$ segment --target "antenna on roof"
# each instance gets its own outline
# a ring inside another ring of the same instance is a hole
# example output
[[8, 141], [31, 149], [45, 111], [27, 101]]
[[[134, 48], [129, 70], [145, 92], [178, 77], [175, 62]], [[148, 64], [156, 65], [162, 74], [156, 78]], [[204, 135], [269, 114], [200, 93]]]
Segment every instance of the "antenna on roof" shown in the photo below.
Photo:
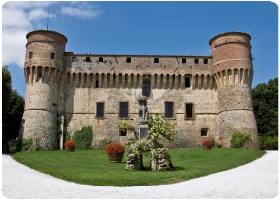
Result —
[[47, 21], [47, 31], [48, 29], [49, 16], [50, 4], [50, 0], [49, 2], [48, 14]]

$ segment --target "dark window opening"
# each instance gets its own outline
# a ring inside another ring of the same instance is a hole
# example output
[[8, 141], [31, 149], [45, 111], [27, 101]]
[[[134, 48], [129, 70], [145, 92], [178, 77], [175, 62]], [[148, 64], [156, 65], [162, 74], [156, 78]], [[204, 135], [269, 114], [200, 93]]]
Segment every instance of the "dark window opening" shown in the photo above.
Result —
[[57, 104], [53, 103], [53, 106], [57, 106]]
[[154, 63], [159, 63], [159, 58], [154, 58]]
[[34, 52], [29, 52], [29, 59], [32, 59], [33, 53]]
[[182, 58], [182, 63], [186, 63], [186, 58]]
[[104, 117], [104, 103], [97, 103], [97, 113], [96, 117]]
[[103, 57], [99, 57], [99, 62], [103, 62]]
[[43, 77], [42, 76], [42, 73], [39, 73], [39, 78]]
[[208, 64], [208, 59], [204, 59], [204, 64]]
[[77, 62], [77, 58], [76, 57], [72, 57], [72, 62]]
[[126, 136], [127, 132], [125, 131], [120, 131], [120, 136]]
[[120, 118], [128, 118], [128, 102], [120, 102]]
[[142, 91], [142, 95], [148, 97], [150, 96], [150, 92], [149, 83], [148, 82], [144, 82], [143, 84]]
[[165, 117], [168, 118], [173, 118], [173, 102], [165, 102]]
[[185, 77], [185, 87], [188, 88], [190, 87], [190, 77]]
[[90, 57], [86, 57], [86, 62], [91, 62]]
[[201, 130], [201, 136], [207, 136], [207, 130]]
[[195, 63], [198, 64], [199, 63], [199, 59], [195, 59]]
[[98, 80], [96, 80], [96, 88], [98, 88], [99, 87]]
[[126, 60], [127, 63], [131, 63], [131, 58], [129, 56]]
[[192, 118], [193, 114], [192, 108], [192, 104], [191, 103], [189, 104], [190, 103], [186, 104], [186, 118]]
[[57, 117], [59, 117], [59, 114], [57, 114]]
[[55, 59], [55, 53], [51, 52], [51, 59]]

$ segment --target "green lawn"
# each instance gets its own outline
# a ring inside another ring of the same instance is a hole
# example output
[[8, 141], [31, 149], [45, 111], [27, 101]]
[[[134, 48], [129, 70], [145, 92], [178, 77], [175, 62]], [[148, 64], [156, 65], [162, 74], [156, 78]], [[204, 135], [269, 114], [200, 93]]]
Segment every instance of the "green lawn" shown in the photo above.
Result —
[[13, 158], [19, 162], [33, 169], [64, 180], [81, 184], [101, 186], [129, 186], [152, 185], [168, 184], [175, 183], [231, 169], [250, 162], [260, 157], [267, 152], [259, 150], [236, 149], [220, 148], [215, 148], [211, 150], [204, 150], [201, 148], [186, 148], [182, 149], [168, 149], [171, 156], [175, 171], [151, 171], [149, 164], [151, 155], [143, 156], [143, 160], [146, 170], [142, 171], [125, 171], [126, 161], [123, 157], [122, 163], [110, 163], [107, 155], [104, 150], [77, 150], [74, 152], [68, 152], [64, 150], [52, 151], [41, 151], [21, 152], [13, 154]]

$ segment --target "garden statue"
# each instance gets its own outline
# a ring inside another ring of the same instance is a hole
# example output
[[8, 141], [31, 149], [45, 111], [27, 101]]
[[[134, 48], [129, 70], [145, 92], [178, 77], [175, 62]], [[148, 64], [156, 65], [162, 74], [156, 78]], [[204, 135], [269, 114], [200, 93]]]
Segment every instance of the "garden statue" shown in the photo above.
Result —
[[148, 113], [147, 100], [145, 96], [139, 95], [141, 96], [138, 96], [139, 105], [138, 106], [139, 119], [139, 123], [141, 123], [141, 121], [147, 121], [148, 119], [149, 114]]

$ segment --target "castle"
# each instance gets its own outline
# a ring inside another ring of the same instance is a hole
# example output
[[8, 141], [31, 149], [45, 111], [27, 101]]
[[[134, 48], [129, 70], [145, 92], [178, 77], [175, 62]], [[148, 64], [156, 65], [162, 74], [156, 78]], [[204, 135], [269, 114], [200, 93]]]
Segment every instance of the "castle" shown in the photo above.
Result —
[[26, 87], [25, 109], [22, 122], [24, 128], [23, 137], [28, 138], [39, 139], [41, 150], [63, 149], [63, 135], [57, 135], [57, 120], [61, 121], [62, 132], [72, 134], [76, 130], [88, 125], [93, 126], [93, 135], [92, 148], [101, 148], [103, 140], [107, 138], [117, 142], [125, 143], [130, 134], [120, 131], [119, 125], [121, 121], [128, 120], [136, 127], [138, 127], [139, 116], [137, 99], [140, 94], [147, 97], [148, 114], [162, 113], [176, 123], [177, 134], [173, 143], [165, 142], [166, 146], [170, 148], [193, 147], [201, 147], [201, 141], [206, 138], [213, 137], [225, 147], [230, 147], [230, 140], [235, 130], [251, 134], [251, 139], [245, 148], [259, 149], [258, 132], [252, 104], [251, 86], [253, 75], [253, 71], [250, 40], [252, 36], [243, 32], [228, 32], [214, 36], [209, 42], [212, 52], [212, 56], [179, 55], [126, 55], [104, 54], [75, 54], [71, 52], [64, 52], [67, 39], [63, 34], [54, 31], [36, 30], [26, 34], [27, 41], [24, 68]]

